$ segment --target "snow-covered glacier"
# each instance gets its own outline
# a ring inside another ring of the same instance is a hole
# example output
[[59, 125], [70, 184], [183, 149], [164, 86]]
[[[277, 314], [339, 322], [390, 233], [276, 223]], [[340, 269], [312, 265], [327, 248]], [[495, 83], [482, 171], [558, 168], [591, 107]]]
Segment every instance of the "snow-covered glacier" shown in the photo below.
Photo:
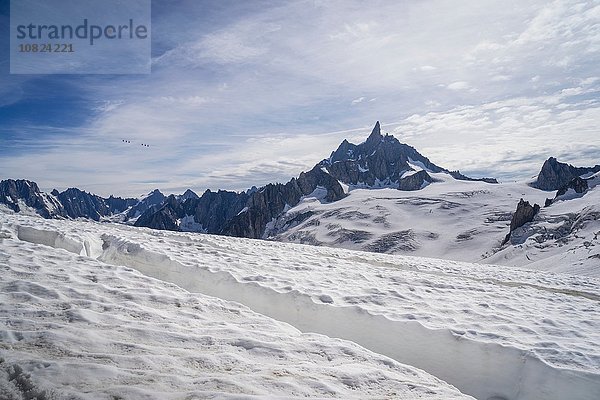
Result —
[[187, 233], [155, 231], [107, 223], [43, 219], [4, 211], [0, 216], [0, 259], [3, 271], [0, 277], [0, 391], [22, 399], [24, 387], [58, 396], [89, 398], [260, 398], [467, 398], [490, 400], [537, 399], [597, 399], [600, 392], [600, 280], [591, 277], [440, 260]]

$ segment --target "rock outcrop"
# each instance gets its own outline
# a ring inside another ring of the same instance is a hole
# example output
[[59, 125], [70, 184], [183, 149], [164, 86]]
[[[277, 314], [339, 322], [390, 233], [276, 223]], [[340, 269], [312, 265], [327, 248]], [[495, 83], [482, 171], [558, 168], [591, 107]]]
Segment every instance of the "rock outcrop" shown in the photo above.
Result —
[[303, 196], [311, 195], [318, 187], [326, 191], [324, 200], [328, 202], [337, 201], [346, 196], [340, 183], [329, 174], [322, 170], [319, 166], [315, 166], [311, 171], [301, 173], [298, 178], [294, 178], [285, 184], [270, 184], [254, 192], [249, 198], [244, 210], [235, 216], [223, 229], [222, 233], [226, 235], [256, 238], [262, 237], [268, 224], [286, 210], [298, 204]]
[[101, 217], [111, 215], [110, 207], [104, 199], [98, 196], [80, 190], [76, 188], [70, 188], [58, 194], [57, 197], [63, 206], [64, 208], [65, 215], [71, 218], [77, 218], [82, 217], [99, 221]]
[[532, 222], [535, 216], [540, 210], [540, 206], [537, 204], [532, 205], [527, 201], [525, 201], [521, 198], [513, 215], [511, 220], [509, 232], [506, 236], [502, 244], [503, 245], [509, 241], [513, 232], [527, 223]]
[[579, 177], [575, 177], [565, 185], [558, 190], [556, 196], [557, 197], [564, 195], [571, 189], [576, 193], [580, 194], [586, 192], [589, 187], [587, 180], [583, 179]]
[[151, 207], [139, 216], [135, 223], [136, 226], [150, 227], [154, 229], [176, 231], [180, 230], [179, 220], [184, 217], [184, 210], [181, 204], [174, 195], [170, 195], [161, 206], [155, 209]]
[[564, 196], [569, 190], [573, 190], [577, 194], [582, 194], [586, 192], [589, 188], [587, 180], [580, 177], [574, 178], [565, 185], [559, 189], [553, 199], [547, 198], [544, 206], [547, 207], [552, 204], [562, 196]]
[[180, 230], [180, 221], [185, 218], [193, 217], [193, 221], [203, 232], [233, 236], [255, 238], [262, 238], [268, 223], [289, 208], [298, 204], [302, 197], [311, 194], [319, 187], [326, 191], [324, 201], [336, 201], [346, 196], [340, 183], [318, 167], [314, 167], [311, 171], [301, 173], [298, 178], [294, 178], [285, 184], [270, 184], [258, 189], [240, 193], [225, 191], [212, 192], [208, 190], [198, 199], [188, 199], [182, 202], [175, 197], [171, 196], [159, 207], [149, 209], [138, 218], [135, 225], [157, 229]]
[[542, 190], [551, 191], [560, 189], [566, 185], [575, 178], [590, 173], [595, 173], [600, 171], [600, 164], [593, 167], [575, 167], [569, 164], [559, 162], [556, 158], [551, 157], [545, 161], [541, 169], [535, 182], [532, 183], [532, 186]]
[[431, 183], [435, 181], [425, 170], [421, 170], [411, 175], [401, 178], [399, 182], [398, 189], [405, 191], [414, 191], [419, 190]]
[[184, 201], [190, 199], [199, 199], [199, 196], [193, 191], [189, 189], [187, 189], [183, 194], [177, 197], [179, 200]]

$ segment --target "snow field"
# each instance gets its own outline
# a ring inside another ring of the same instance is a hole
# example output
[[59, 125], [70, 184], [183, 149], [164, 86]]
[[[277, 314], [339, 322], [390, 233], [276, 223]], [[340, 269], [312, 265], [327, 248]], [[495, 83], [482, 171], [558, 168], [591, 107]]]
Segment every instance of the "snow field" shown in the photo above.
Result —
[[[33, 229], [8, 229], [3, 223], [0, 253], [0, 399], [17, 400], [36, 398], [40, 400], [75, 399], [254, 399], [331, 398], [354, 399], [462, 399], [467, 397], [445, 383], [424, 372], [371, 352], [351, 342], [313, 334], [301, 334], [297, 329], [254, 312], [242, 305], [184, 290], [172, 284], [148, 277], [130, 268], [110, 265], [84, 256], [18, 239], [17, 233], [31, 241], [53, 242], [47, 230], [41, 230], [37, 238]], [[64, 238], [53, 243], [79, 250]]]
[[510, 220], [520, 198], [542, 205], [548, 197], [553, 198], [556, 192], [547, 192], [532, 188], [526, 182], [494, 184], [453, 180], [447, 174], [432, 174], [437, 181], [420, 191], [409, 192], [392, 189], [354, 189], [344, 199], [331, 203], [323, 203], [309, 196], [269, 225], [266, 235], [278, 241], [311, 244], [356, 250], [364, 250], [392, 254], [401, 254], [473, 262], [600, 277], [600, 190], [594, 186], [599, 179], [589, 181], [591, 189], [576, 198], [557, 201], [549, 207], [543, 207], [533, 223], [512, 233], [515, 244], [500, 246], [509, 230]]
[[[23, 228], [61, 231], [55, 243], [64, 244], [65, 238], [74, 242], [66, 245], [79, 254], [100, 254], [99, 259], [110, 264], [127, 265], [147, 275], [174, 283], [188, 290], [239, 302], [258, 312], [289, 323], [306, 332], [315, 332], [351, 340], [371, 350], [425, 370], [480, 399], [596, 399], [600, 389], [598, 281], [592, 278], [517, 270], [502, 271], [496, 267], [404, 257], [190, 234], [177, 234], [101, 224], [18, 219], [13, 225], [23, 240], [22, 231], [34, 242], [36, 233]], [[87, 239], [88, 245], [75, 246], [78, 237]], [[47, 240], [46, 233], [42, 233], [40, 241]]]

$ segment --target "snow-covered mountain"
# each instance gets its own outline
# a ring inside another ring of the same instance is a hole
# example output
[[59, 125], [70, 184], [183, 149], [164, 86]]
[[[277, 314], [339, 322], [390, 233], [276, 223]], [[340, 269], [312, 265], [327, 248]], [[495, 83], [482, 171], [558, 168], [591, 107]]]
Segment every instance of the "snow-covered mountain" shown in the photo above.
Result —
[[394, 137], [388, 134], [382, 135], [378, 120], [371, 133], [365, 142], [356, 145], [344, 140], [337, 149], [326, 159], [319, 163], [320, 167], [325, 168], [327, 172], [339, 181], [353, 188], [376, 188], [389, 187], [407, 191], [419, 190], [427, 185], [436, 181], [429, 173], [443, 173], [448, 174], [459, 180], [478, 180], [490, 183], [497, 183], [496, 179], [490, 178], [472, 179], [463, 175], [458, 171], [450, 171], [434, 164], [411, 146], [401, 143]]
[[0, 397], [4, 399], [218, 398], [229, 399], [281, 398], [408, 399], [453, 399], [463, 398], [519, 400], [595, 400], [600, 390], [600, 282], [595, 278], [447, 261], [199, 234], [157, 231], [118, 224], [49, 219], [6, 211], [0, 213], [0, 339]]
[[347, 197], [335, 203], [322, 202], [318, 197], [308, 196], [269, 225], [265, 236], [275, 240], [396, 254], [416, 255], [462, 261], [478, 262], [559, 271], [566, 271], [600, 276], [600, 188], [596, 187], [600, 179], [599, 174], [589, 177], [586, 183], [590, 188], [579, 194], [573, 190], [555, 198], [548, 207], [541, 207], [538, 213], [531, 216], [533, 220], [514, 224], [520, 212], [515, 209], [521, 198], [542, 206], [550, 193], [535, 188], [526, 182], [491, 185], [482, 182], [458, 181], [445, 174], [428, 172], [438, 182], [415, 192], [405, 192], [391, 189], [371, 190], [358, 189], [350, 191]]

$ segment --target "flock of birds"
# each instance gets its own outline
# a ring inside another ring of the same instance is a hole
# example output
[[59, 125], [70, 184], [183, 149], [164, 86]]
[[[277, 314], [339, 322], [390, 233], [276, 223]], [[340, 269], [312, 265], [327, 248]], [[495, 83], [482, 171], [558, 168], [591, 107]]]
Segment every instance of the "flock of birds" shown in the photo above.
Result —
[[[131, 141], [130, 140], [122, 139], [123, 144], [124, 143], [128, 143], [131, 144]], [[142, 146], [146, 147], [150, 147], [150, 145], [148, 144], [141, 143]]]

